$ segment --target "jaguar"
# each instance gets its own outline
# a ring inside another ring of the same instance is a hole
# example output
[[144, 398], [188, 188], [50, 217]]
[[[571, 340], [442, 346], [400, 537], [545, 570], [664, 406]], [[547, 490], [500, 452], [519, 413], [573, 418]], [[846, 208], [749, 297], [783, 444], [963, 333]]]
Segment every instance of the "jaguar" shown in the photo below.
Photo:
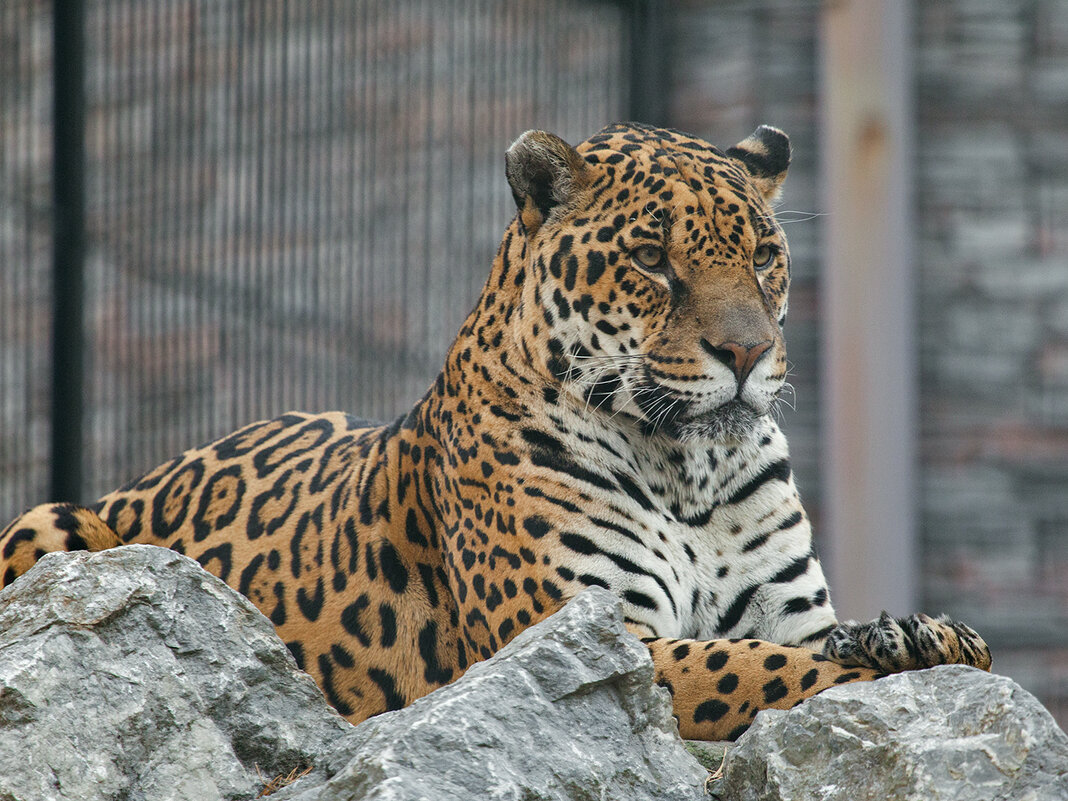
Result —
[[963, 623], [920, 615], [858, 623], [837, 619], [791, 470], [787, 442], [774, 417], [787, 376], [784, 335], [790, 273], [788, 244], [772, 210], [792, 157], [787, 135], [766, 125], [725, 152], [681, 131], [638, 124], [615, 124], [574, 147], [551, 133], [528, 130], [506, 151], [505, 174], [516, 204], [480, 298], [448, 351], [443, 368], [420, 401], [390, 424], [376, 424], [341, 413], [285, 413], [186, 452], [90, 505], [45, 504], [26, 511], [0, 534], [0, 578], [10, 584], [46, 552], [149, 543], [185, 553], [250, 599], [273, 623], [300, 666], [315, 678], [329, 702], [353, 723], [405, 705], [456, 678], [591, 585], [618, 595], [627, 629], [647, 644], [659, 683], [670, 691], [681, 735], [697, 739], [735, 739], [765, 708], [787, 708], [831, 686], [944, 663], [991, 667], [984, 640]]

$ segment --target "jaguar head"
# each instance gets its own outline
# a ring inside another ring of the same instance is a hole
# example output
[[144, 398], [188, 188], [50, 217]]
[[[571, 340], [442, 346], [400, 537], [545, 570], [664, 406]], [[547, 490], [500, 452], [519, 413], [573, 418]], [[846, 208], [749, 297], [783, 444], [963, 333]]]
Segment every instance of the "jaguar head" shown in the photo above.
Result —
[[506, 153], [506, 172], [518, 209], [517, 224], [525, 238], [526, 277], [515, 329], [521, 346], [539, 372], [593, 414], [622, 415], [636, 421], [643, 431], [683, 439], [734, 439], [745, 436], [772, 407], [785, 383], [786, 359], [782, 327], [787, 311], [789, 256], [783, 232], [770, 211], [790, 164], [790, 149], [787, 135], [766, 125], [724, 153], [702, 140], [675, 131], [631, 124], [610, 126], [575, 148], [552, 134], [536, 130], [523, 134]]

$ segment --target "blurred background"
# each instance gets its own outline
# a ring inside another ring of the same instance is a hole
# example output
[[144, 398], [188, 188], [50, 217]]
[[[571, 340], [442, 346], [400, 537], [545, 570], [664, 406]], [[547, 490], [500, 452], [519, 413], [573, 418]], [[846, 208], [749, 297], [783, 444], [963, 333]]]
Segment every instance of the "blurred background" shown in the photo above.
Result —
[[91, 500], [186, 448], [287, 409], [347, 411], [388, 420], [416, 400], [434, 378], [450, 339], [475, 300], [513, 206], [503, 175], [503, 152], [520, 132], [538, 126], [578, 143], [612, 120], [634, 119], [682, 128], [726, 148], [766, 122], [790, 133], [795, 157], [780, 209], [792, 247], [794, 274], [787, 333], [797, 408], [784, 411], [797, 480], [826, 552], [839, 613], [860, 617], [881, 606], [943, 611], [973, 624], [993, 646], [995, 667], [1032, 691], [1068, 727], [1068, 0], [752, 0], [479, 0], [251, 1], [233, 0], [2, 0], [0, 18], [0, 526], [30, 504], [57, 499]]

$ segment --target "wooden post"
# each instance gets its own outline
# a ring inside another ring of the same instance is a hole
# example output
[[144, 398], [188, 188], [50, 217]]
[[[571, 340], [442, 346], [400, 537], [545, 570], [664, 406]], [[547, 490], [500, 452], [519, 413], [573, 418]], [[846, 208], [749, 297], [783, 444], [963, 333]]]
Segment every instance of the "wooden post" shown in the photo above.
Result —
[[824, 528], [821, 544], [839, 617], [870, 618], [883, 609], [898, 614], [915, 611], [918, 566], [915, 541], [916, 480], [914, 439], [917, 363], [912, 305], [911, 60], [910, 4], [901, 0], [832, 0], [823, 6], [821, 40], [821, 177], [825, 217], [821, 298], [822, 368]]

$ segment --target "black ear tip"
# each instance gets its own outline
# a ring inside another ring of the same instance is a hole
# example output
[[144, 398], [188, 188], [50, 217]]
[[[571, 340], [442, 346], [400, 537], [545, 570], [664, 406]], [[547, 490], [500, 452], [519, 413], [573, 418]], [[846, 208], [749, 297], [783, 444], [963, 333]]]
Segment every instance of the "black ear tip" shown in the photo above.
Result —
[[774, 179], [785, 175], [790, 163], [791, 151], [789, 139], [785, 133], [778, 129], [763, 124], [744, 140], [726, 151], [728, 156], [741, 160], [752, 177]]
[[780, 129], [766, 125], [760, 125], [751, 136], [763, 145], [768, 163], [776, 166], [780, 165], [783, 171], [789, 166], [791, 158], [791, 150], [789, 137]]

